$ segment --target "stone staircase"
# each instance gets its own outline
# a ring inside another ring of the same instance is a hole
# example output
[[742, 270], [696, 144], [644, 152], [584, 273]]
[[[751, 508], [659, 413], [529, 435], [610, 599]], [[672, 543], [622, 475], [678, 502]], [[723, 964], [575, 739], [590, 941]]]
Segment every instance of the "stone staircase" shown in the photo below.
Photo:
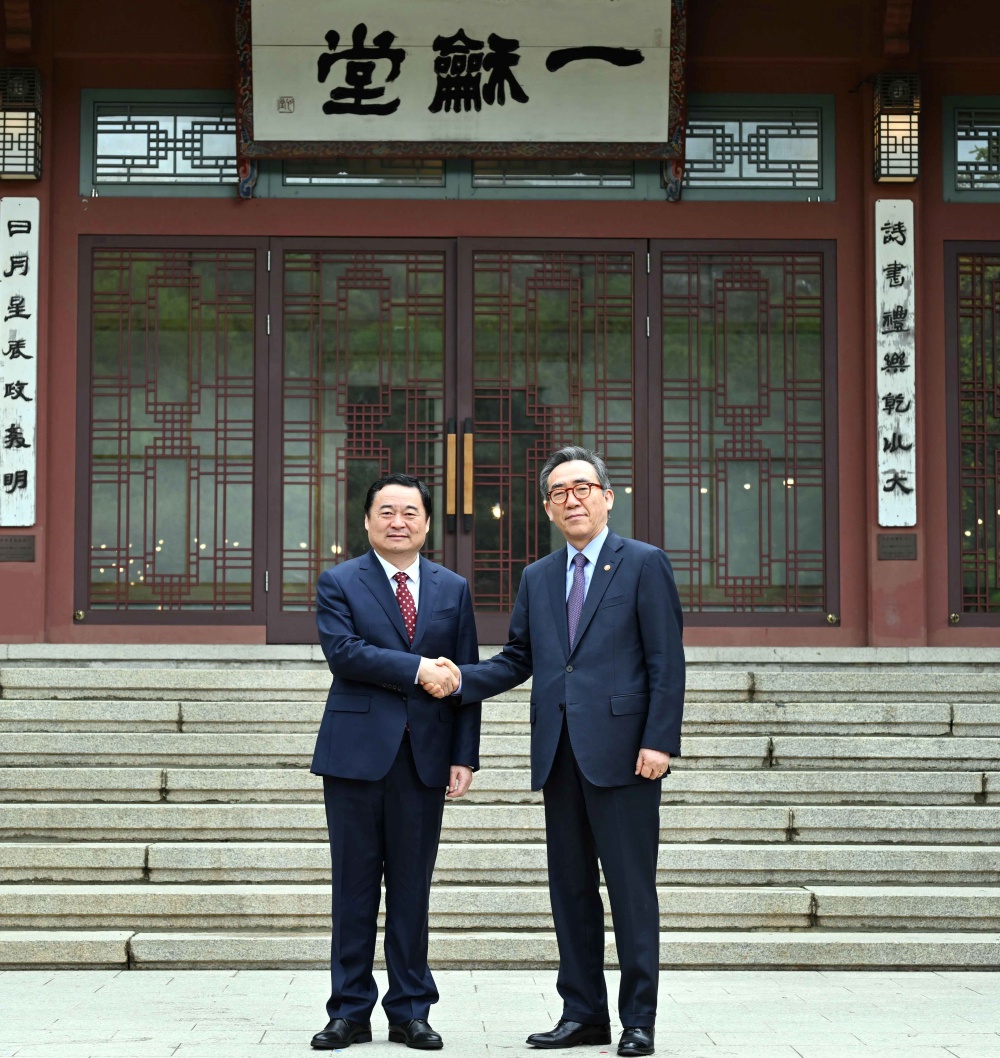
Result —
[[[683, 759], [664, 786], [660, 856], [661, 956], [664, 967], [995, 967], [1000, 961], [1000, 650], [692, 650], [690, 655]], [[317, 647], [104, 647], [0, 645], [0, 967], [323, 967], [328, 961], [328, 857], [320, 781], [307, 771], [329, 677]], [[481, 771], [465, 801], [447, 805], [431, 908], [433, 966], [551, 967], [557, 956], [547, 901], [541, 797], [528, 790], [528, 686], [485, 705]], [[609, 921], [608, 963], [615, 961]]]

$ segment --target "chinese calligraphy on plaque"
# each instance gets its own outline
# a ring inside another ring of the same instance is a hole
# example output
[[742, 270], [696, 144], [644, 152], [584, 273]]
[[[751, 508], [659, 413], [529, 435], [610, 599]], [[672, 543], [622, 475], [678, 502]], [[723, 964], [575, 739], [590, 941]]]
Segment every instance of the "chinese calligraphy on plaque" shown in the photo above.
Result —
[[37, 407], [37, 377], [39, 202], [36, 198], [8, 198], [0, 200], [0, 307], [3, 311], [0, 323], [0, 526], [31, 526], [35, 522], [36, 466], [35, 442]]
[[879, 490], [879, 526], [916, 526], [916, 406], [915, 383], [915, 308], [913, 204], [909, 199], [876, 200], [875, 207], [875, 288], [876, 292], [878, 429], [877, 444]]
[[663, 142], [669, 139], [670, 28], [671, 4], [654, 0], [524, 0], [468, 0], [459, 6], [448, 0], [411, 0], [405, 5], [386, 0], [297, 0], [253, 0], [252, 38], [254, 133], [256, 141], [451, 142]]

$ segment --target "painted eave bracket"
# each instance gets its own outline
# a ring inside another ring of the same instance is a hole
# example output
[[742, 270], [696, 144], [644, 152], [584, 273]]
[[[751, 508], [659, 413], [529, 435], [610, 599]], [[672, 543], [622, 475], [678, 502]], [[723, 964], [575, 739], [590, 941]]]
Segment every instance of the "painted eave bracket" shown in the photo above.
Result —
[[883, 53], [885, 57], [896, 57], [909, 55], [910, 49], [910, 31], [912, 11], [912, 0], [886, 0], [886, 10], [883, 28]]
[[30, 0], [4, 0], [3, 4], [5, 19], [5, 46], [8, 53], [29, 53], [32, 49], [32, 24]]

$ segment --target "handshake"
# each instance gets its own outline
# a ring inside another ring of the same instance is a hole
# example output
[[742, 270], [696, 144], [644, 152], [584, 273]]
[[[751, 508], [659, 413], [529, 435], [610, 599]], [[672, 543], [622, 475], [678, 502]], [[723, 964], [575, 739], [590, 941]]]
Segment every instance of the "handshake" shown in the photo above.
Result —
[[437, 698], [444, 698], [453, 694], [459, 687], [461, 679], [458, 667], [450, 660], [444, 657], [440, 657], [435, 660], [427, 658], [422, 658], [417, 677], [419, 682], [425, 691]]

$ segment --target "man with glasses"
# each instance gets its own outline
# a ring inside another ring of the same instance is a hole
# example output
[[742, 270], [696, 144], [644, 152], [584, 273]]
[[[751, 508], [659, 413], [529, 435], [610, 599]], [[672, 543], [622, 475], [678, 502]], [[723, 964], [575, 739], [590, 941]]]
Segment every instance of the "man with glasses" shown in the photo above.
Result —
[[[612, 1042], [604, 970], [605, 925], [598, 863], [607, 884], [621, 972], [619, 1015], [623, 1028], [617, 1054], [624, 1056], [653, 1054], [659, 959], [659, 914], [656, 885], [661, 779], [679, 752], [685, 680], [681, 609], [670, 563], [662, 549], [617, 535], [607, 527], [614, 497], [605, 463], [592, 451], [571, 445], [556, 452], [541, 470], [540, 485], [547, 515], [563, 534], [568, 545], [525, 568], [511, 618], [509, 641], [500, 653], [484, 662], [451, 668], [462, 679], [454, 702], [474, 702], [499, 694], [533, 676], [530, 710], [532, 787], [544, 791], [549, 887], [560, 957], [557, 987], [564, 1006], [554, 1030], [531, 1035], [526, 1042], [537, 1048], [552, 1049]], [[441, 698], [453, 690], [446, 682], [424, 685]]]

